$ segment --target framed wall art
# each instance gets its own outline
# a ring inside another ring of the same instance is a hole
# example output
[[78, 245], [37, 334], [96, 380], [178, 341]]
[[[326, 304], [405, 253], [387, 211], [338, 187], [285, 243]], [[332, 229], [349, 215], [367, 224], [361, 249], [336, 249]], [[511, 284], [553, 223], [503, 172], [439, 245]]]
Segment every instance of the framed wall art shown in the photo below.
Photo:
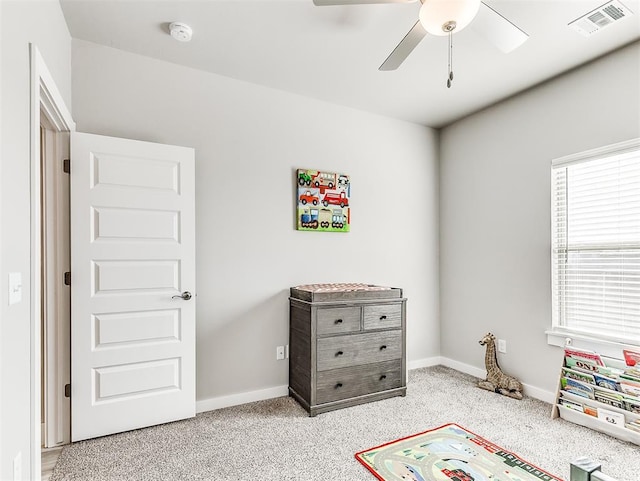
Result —
[[328, 232], [349, 232], [351, 219], [350, 212], [350, 179], [348, 175], [314, 170], [297, 169], [297, 230]]

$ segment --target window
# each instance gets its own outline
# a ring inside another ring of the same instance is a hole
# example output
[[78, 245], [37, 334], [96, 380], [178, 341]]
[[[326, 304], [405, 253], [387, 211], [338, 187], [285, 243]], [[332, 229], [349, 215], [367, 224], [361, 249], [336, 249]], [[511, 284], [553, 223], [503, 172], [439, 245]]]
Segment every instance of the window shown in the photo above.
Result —
[[640, 139], [554, 160], [552, 170], [552, 256], [553, 331], [562, 331], [620, 343], [640, 345]]

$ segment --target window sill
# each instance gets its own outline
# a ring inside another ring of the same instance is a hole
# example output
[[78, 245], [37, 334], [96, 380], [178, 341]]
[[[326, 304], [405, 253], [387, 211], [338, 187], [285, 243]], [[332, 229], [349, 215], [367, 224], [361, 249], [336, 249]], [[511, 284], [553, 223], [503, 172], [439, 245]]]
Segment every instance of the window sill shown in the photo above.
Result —
[[600, 339], [583, 334], [556, 329], [544, 331], [547, 336], [547, 341], [549, 345], [561, 347], [565, 347], [568, 338], [571, 342], [571, 346], [582, 349], [586, 349], [594, 351], [604, 356], [613, 358], [622, 359], [623, 355], [621, 350], [626, 349], [630, 349], [636, 351], [640, 350], [638, 346], [624, 343]]

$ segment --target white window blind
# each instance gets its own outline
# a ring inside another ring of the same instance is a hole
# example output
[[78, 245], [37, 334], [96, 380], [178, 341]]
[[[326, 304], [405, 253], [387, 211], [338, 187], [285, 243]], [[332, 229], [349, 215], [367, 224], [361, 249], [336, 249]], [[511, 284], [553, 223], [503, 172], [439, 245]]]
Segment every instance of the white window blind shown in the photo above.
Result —
[[612, 341], [640, 345], [640, 139], [554, 161], [552, 171], [552, 231], [553, 327]]

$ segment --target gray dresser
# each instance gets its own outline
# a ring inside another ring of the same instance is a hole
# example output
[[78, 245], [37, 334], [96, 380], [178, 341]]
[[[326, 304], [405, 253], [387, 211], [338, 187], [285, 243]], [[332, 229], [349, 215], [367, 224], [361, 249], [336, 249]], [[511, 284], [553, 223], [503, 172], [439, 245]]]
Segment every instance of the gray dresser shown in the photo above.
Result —
[[290, 288], [290, 337], [289, 392], [312, 416], [335, 409], [406, 394], [406, 364], [405, 303], [401, 289], [359, 284], [317, 284]]

